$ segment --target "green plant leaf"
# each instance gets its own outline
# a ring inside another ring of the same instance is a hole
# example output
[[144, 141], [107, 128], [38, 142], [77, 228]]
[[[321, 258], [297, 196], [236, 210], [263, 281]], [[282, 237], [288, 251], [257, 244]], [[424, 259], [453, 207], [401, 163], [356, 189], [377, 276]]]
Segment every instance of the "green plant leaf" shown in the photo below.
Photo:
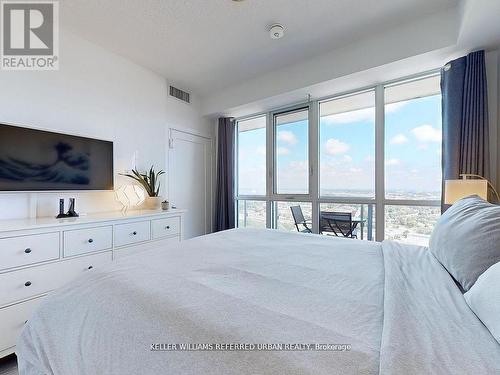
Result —
[[156, 196], [155, 187], [156, 183], [155, 176], [153, 168], [153, 166], [152, 165], [149, 172], [150, 186], [150, 187], [152, 191], [154, 194], [153, 196]]
[[142, 179], [140, 179], [136, 177], [129, 174], [124, 174], [120, 173], [120, 175], [128, 177], [135, 180], [139, 182], [141, 182]]
[[159, 178], [162, 175], [166, 173], [162, 170], [155, 172], [153, 165], [148, 171], [144, 173], [140, 173], [137, 169], [132, 169], [132, 174], [119, 174], [130, 178], [136, 181], [142, 185], [150, 197], [159, 196], [160, 186], [161, 188], [161, 182]]

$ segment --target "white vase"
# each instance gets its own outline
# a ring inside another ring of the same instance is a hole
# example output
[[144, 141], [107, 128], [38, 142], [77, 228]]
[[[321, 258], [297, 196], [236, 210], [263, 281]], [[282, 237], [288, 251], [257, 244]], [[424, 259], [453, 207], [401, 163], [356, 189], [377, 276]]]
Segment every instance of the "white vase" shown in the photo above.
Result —
[[159, 210], [161, 207], [162, 198], [160, 197], [146, 197], [145, 202], [145, 207], [148, 209], [155, 210]]

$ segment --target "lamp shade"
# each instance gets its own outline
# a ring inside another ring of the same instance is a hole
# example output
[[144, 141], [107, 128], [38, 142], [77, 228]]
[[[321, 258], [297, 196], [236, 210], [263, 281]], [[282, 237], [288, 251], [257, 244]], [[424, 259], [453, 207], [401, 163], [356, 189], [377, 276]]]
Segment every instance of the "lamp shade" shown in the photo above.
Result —
[[128, 209], [128, 208], [141, 205], [145, 201], [146, 193], [142, 187], [138, 185], [128, 184], [130, 185], [124, 185], [117, 189], [115, 192], [116, 199], [123, 205], [124, 210]]
[[444, 196], [445, 204], [453, 204], [457, 201], [463, 198], [473, 195], [477, 195], [485, 200], [488, 200], [488, 181], [481, 179], [461, 179], [457, 180], [445, 180], [445, 192]]

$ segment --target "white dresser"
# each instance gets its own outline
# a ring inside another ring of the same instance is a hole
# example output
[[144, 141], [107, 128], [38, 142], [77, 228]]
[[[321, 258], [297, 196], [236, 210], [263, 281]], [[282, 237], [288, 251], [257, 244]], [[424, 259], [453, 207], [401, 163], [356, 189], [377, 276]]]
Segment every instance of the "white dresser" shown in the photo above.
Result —
[[179, 242], [183, 237], [183, 210], [172, 209], [168, 211], [138, 211], [102, 213], [67, 219], [39, 218], [33, 219], [0, 221], [0, 358], [13, 353], [16, 340], [23, 326], [37, 306], [49, 292], [62, 286], [85, 272], [89, 272], [118, 258], [159, 246], [168, 246], [174, 242]]

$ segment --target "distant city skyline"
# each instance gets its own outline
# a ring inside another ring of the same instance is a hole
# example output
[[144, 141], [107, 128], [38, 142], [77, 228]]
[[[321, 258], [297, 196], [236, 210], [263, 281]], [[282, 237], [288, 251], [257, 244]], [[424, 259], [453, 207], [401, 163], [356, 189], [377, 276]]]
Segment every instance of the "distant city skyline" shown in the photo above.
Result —
[[[432, 207], [404, 205], [386, 205], [384, 209], [385, 239], [393, 240], [427, 246], [433, 228], [440, 215], [440, 207]], [[335, 203], [320, 203], [320, 211], [332, 211], [349, 212], [355, 217], [365, 219], [364, 224], [358, 228], [358, 239], [375, 239], [376, 228], [375, 213], [376, 209], [375, 204]], [[251, 201], [238, 200], [238, 227], [266, 228], [266, 201]], [[297, 231], [290, 209], [290, 205], [300, 205], [305, 218], [308, 219], [312, 218], [312, 202], [274, 202], [275, 212], [273, 223], [278, 230]], [[371, 205], [371, 213], [369, 208]]]

